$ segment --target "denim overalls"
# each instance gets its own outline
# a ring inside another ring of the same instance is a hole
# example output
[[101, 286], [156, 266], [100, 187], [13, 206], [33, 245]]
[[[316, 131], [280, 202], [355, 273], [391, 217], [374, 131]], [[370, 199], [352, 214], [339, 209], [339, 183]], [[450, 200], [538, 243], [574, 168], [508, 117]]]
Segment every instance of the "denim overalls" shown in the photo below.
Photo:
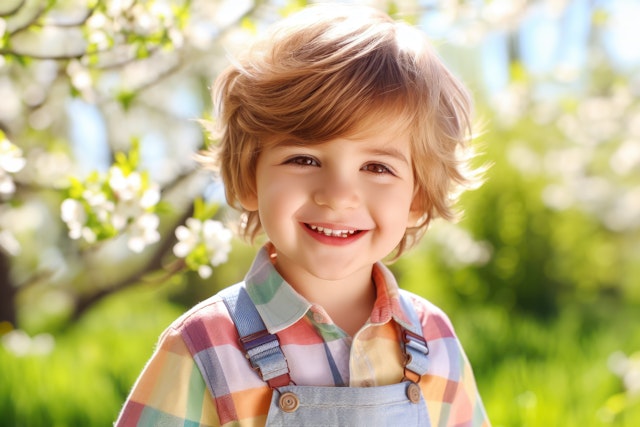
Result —
[[288, 366], [277, 337], [269, 333], [244, 287], [236, 285], [222, 291], [220, 295], [225, 303], [240, 335], [240, 342], [251, 365], [273, 390], [272, 398], [266, 422], [266, 426], [399, 426], [406, 427], [431, 425], [420, 387], [416, 383], [428, 368], [428, 348], [423, 336], [417, 315], [404, 291], [400, 290], [402, 305], [411, 322], [411, 330], [401, 327], [403, 351], [406, 357], [404, 378], [400, 383], [375, 387], [341, 387], [297, 386], [290, 379]]

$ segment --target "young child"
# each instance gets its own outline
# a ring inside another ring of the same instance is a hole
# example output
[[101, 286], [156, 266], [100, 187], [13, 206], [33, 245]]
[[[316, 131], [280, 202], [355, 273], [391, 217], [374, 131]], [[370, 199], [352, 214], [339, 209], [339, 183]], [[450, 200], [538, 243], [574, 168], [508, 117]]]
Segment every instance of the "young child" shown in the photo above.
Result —
[[222, 129], [220, 142], [210, 157], [224, 181], [228, 203], [243, 212], [242, 234], [251, 240], [264, 231], [269, 242], [259, 251], [244, 281], [197, 305], [172, 324], [162, 335], [157, 349], [135, 385], [117, 421], [117, 426], [283, 426], [489, 426], [470, 366], [446, 314], [422, 298], [402, 290], [381, 260], [394, 258], [416, 243], [434, 217], [452, 218], [452, 193], [470, 180], [463, 155], [470, 132], [470, 101], [465, 89], [436, 56], [420, 32], [370, 8], [335, 4], [311, 7], [284, 20], [218, 78], [213, 94]]

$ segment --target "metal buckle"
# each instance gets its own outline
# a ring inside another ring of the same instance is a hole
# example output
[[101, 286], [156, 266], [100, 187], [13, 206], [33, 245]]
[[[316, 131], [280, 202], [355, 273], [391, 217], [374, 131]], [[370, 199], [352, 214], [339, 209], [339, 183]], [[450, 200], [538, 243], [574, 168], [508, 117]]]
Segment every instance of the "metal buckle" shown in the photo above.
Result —
[[408, 380], [417, 384], [421, 381], [422, 375], [412, 370], [408, 367], [412, 362], [413, 359], [410, 351], [416, 351], [428, 356], [429, 352], [428, 345], [423, 337], [403, 327], [402, 328], [402, 333], [403, 349], [405, 357], [403, 365], [404, 370], [403, 377], [403, 381]]
[[244, 337], [240, 337], [239, 342], [244, 351], [246, 360], [249, 360], [251, 366], [258, 374], [262, 380], [267, 382], [270, 388], [274, 389], [280, 387], [292, 384], [294, 384], [290, 377], [289, 371], [269, 379], [265, 379], [262, 371], [259, 365], [254, 364], [254, 357], [267, 350], [258, 351], [257, 354], [252, 355], [250, 354], [251, 350], [257, 349], [262, 346], [275, 342], [278, 342], [269, 348], [277, 347], [282, 354], [285, 362], [288, 365], [287, 359], [279, 345], [279, 340], [277, 336], [270, 333], [265, 329]]

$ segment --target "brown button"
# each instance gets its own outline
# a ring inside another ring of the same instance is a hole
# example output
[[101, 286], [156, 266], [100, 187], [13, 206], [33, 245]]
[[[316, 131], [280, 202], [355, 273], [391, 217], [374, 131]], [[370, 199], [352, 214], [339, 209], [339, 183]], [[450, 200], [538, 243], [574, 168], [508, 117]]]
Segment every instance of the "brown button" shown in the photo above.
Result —
[[419, 386], [415, 383], [411, 383], [408, 387], [406, 392], [407, 396], [412, 403], [418, 403], [420, 400], [421, 396], [421, 392]]
[[280, 396], [279, 401], [279, 405], [281, 409], [285, 412], [289, 412], [290, 413], [296, 411], [299, 406], [299, 400], [296, 394], [289, 392], [285, 392]]

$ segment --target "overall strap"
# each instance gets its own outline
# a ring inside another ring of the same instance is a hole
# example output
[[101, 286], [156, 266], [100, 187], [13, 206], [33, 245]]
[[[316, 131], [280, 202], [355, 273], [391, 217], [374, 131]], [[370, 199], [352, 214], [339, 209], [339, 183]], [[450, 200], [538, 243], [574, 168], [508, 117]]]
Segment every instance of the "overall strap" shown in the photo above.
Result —
[[400, 288], [400, 300], [404, 311], [408, 317], [410, 322], [410, 328], [401, 326], [402, 339], [403, 349], [406, 357], [405, 364], [405, 378], [409, 379], [415, 382], [419, 382], [420, 378], [428, 371], [429, 365], [429, 361], [428, 357], [429, 351], [428, 345], [423, 335], [421, 323], [419, 319], [416, 311], [412, 303], [410, 294], [406, 291]]
[[219, 294], [226, 306], [239, 334], [239, 341], [251, 365], [257, 372], [263, 381], [267, 382], [271, 388], [277, 388], [291, 383], [286, 357], [283, 353], [277, 336], [269, 333], [243, 283], [222, 290]]

